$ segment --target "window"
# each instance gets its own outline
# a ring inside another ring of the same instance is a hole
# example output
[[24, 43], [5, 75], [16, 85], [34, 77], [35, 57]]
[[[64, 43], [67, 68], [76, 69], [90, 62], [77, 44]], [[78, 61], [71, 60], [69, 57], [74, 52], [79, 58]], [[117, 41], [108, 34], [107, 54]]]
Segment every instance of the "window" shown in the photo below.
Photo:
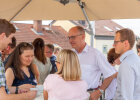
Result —
[[108, 50], [107, 45], [103, 45], [103, 46], [102, 50], [104, 54], [107, 54], [107, 48]]
[[114, 27], [117, 29], [115, 30], [120, 30], [120, 28], [118, 27]]
[[113, 32], [113, 30], [106, 26], [104, 26], [105, 29], [111, 32]]

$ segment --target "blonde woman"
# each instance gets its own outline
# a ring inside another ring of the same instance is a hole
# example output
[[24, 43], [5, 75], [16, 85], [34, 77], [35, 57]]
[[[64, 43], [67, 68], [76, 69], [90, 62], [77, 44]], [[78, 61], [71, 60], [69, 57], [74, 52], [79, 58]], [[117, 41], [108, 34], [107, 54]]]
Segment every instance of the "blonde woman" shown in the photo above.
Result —
[[86, 83], [80, 79], [81, 77], [81, 73], [80, 66], [77, 55], [72, 51], [70, 50], [64, 49], [58, 54], [56, 63], [58, 70], [58, 71], [56, 74], [52, 74], [48, 75], [49, 76], [45, 79], [44, 86], [44, 100], [84, 100], [88, 99], [89, 94], [87, 93], [87, 89], [88, 87]]

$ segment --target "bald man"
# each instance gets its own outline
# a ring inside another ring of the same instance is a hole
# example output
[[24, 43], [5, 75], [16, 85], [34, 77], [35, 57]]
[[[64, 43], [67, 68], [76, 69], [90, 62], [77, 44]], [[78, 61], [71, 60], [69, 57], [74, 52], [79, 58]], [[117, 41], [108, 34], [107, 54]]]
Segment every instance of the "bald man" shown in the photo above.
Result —
[[[102, 53], [98, 51], [98, 50], [87, 45], [85, 41], [85, 31], [82, 27], [78, 26], [74, 27], [73, 27], [70, 29], [68, 34], [69, 42], [76, 53], [78, 55], [80, 63], [82, 74], [82, 79], [86, 81], [88, 85], [88, 89], [87, 90], [91, 92], [90, 99], [93, 100], [98, 100], [99, 97], [103, 94], [106, 89], [110, 84], [112, 81], [112, 85], [110, 86], [111, 90], [113, 88], [117, 88], [114, 85], [116, 81], [113, 81], [114, 77], [114, 75], [116, 72], [108, 62]], [[111, 93], [107, 92], [106, 98], [107, 100], [111, 100], [113, 97], [115, 93], [115, 91], [114, 91]], [[100, 84], [99, 83], [101, 75], [102, 72], [104, 77], [105, 78], [102, 85], [99, 87]]]

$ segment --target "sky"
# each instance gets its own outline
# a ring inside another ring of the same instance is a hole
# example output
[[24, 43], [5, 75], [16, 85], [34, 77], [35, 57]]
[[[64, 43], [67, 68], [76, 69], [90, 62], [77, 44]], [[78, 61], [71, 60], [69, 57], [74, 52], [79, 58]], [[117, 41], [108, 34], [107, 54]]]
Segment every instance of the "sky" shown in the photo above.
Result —
[[113, 21], [122, 26], [126, 28], [129, 28], [133, 30], [135, 34], [138, 34], [136, 35], [140, 36], [140, 19], [123, 19], [119, 20], [113, 20]]
[[[33, 24], [33, 21], [14, 21], [14, 23], [24, 23], [29, 24]], [[46, 21], [42, 21], [43, 26], [44, 25], [48, 25], [52, 20], [46, 20], [48, 21], [44, 20]]]

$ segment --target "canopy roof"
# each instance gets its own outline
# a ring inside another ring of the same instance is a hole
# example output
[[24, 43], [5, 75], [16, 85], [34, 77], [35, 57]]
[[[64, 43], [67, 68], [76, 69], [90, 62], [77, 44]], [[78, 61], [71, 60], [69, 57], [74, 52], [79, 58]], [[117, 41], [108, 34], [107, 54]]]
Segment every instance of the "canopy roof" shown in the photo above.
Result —
[[[13, 20], [85, 20], [85, 18], [81, 9], [77, 2], [64, 5], [54, 0], [1, 0], [0, 7], [0, 18], [4, 18], [8, 20], [12, 19], [13, 17]], [[140, 1], [138, 0], [82, 0], [80, 1], [85, 2], [85, 10], [90, 20], [113, 19], [131, 19], [140, 18]], [[20, 9], [23, 8], [22, 10]]]

